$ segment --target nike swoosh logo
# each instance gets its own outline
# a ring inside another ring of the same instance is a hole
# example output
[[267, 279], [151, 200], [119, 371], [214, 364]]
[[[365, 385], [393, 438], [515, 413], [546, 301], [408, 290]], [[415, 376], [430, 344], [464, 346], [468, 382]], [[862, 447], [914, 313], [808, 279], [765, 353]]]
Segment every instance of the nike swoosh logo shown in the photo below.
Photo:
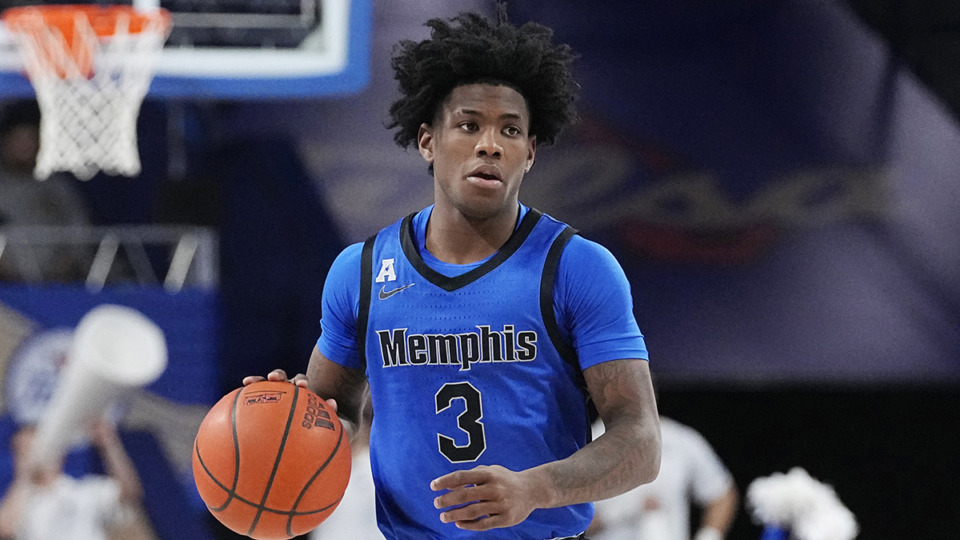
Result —
[[385, 286], [382, 286], [378, 296], [380, 300], [384, 300], [389, 298], [394, 295], [402, 291], [415, 285], [415, 283], [411, 283], [388, 291], [385, 290]]

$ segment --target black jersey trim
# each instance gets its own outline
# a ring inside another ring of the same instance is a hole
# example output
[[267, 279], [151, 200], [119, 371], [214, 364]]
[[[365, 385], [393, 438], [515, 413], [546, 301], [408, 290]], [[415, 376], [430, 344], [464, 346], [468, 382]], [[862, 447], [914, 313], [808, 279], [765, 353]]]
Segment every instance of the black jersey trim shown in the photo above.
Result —
[[[552, 343], [564, 360], [574, 368], [577, 373], [581, 372], [576, 352], [570, 344], [566, 342], [559, 327], [553, 305], [554, 293], [554, 286], [559, 266], [559, 262], [562, 252], [569, 241], [578, 231], [568, 226], [555, 239], [549, 249], [543, 269], [540, 286], [540, 308], [545, 327]], [[583, 379], [581, 374], [579, 379]]]
[[591, 397], [575, 349], [564, 338], [559, 326], [553, 304], [555, 282], [561, 256], [563, 251], [570, 240], [578, 231], [568, 225], [554, 240], [550, 247], [545, 262], [540, 287], [540, 306], [541, 314], [549, 339], [562, 358], [571, 368], [575, 382], [582, 390], [586, 401], [588, 421], [587, 441], [592, 440], [590, 426], [599, 416]]
[[491, 258], [479, 266], [463, 274], [452, 277], [445, 276], [428, 266], [417, 249], [413, 224], [414, 213], [405, 217], [400, 228], [400, 238], [403, 252], [408, 260], [420, 275], [433, 284], [448, 292], [456, 290], [472, 283], [496, 268], [520, 248], [543, 214], [531, 207], [511, 236], [499, 251]]
[[360, 277], [360, 294], [357, 321], [357, 338], [358, 342], [360, 367], [362, 372], [366, 373], [366, 350], [365, 346], [372, 292], [373, 268], [373, 248], [377, 235], [373, 235], [364, 242], [361, 254]]

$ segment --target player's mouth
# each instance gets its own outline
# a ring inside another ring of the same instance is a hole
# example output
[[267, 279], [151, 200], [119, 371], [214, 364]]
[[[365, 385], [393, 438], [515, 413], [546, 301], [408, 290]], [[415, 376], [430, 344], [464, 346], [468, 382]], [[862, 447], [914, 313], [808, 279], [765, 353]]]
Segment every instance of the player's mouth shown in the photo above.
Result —
[[478, 185], [491, 187], [502, 183], [502, 178], [500, 172], [496, 166], [483, 166], [472, 171], [466, 176], [469, 181]]

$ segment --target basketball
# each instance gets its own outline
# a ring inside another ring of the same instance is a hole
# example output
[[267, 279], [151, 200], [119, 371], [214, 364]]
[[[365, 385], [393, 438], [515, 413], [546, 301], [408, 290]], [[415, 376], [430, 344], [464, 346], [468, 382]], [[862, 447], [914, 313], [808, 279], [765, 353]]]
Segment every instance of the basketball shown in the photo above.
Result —
[[315, 528], [335, 510], [345, 491], [351, 472], [351, 453], [348, 438], [335, 412], [318, 396], [308, 389], [286, 382], [261, 381], [232, 391], [219, 400], [204, 417], [195, 439], [192, 460], [194, 480], [201, 498], [215, 518], [232, 531], [259, 540], [281, 540], [304, 534]]

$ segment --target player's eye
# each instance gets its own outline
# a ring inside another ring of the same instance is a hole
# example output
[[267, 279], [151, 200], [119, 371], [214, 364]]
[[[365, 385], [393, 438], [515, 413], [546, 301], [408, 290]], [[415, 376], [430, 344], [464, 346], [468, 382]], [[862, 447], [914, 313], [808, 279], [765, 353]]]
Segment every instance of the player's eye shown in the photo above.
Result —
[[522, 131], [516, 126], [509, 126], [504, 129], [504, 132], [509, 136], [518, 136], [522, 134]]

